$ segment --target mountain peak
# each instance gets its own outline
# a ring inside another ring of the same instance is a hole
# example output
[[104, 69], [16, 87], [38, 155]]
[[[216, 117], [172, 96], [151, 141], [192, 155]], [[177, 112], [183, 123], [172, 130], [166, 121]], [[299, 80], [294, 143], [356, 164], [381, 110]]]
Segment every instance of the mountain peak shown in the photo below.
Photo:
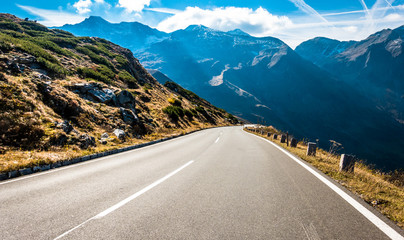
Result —
[[233, 35], [246, 36], [250, 36], [249, 34], [245, 32], [240, 29], [235, 29], [230, 31], [229, 31], [226, 33]]
[[106, 23], [110, 23], [101, 17], [99, 16], [91, 16], [87, 18], [81, 23], [88, 23], [92, 24], [96, 23], [98, 24], [102, 23], [102, 24]]
[[187, 31], [215, 31], [215, 30], [210, 28], [203, 25], [190, 25], [184, 30]]

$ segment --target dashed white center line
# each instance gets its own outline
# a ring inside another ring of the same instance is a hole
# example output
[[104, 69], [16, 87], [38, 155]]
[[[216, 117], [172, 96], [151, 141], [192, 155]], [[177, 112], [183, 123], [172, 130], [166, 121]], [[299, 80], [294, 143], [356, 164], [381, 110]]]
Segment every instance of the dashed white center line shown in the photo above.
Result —
[[216, 143], [219, 141], [220, 137], [218, 137], [215, 142]]
[[160, 179], [151, 184], [125, 199], [109, 208], [93, 217], [87, 220], [73, 228], [69, 230], [55, 238], [55, 240], [59, 239], [65, 236], [84, 225], [89, 221], [99, 219], [118, 209], [131, 201], [145, 193], [160, 184], [176, 174], [194, 162], [195, 161], [189, 161], [189, 162], [172, 172]]

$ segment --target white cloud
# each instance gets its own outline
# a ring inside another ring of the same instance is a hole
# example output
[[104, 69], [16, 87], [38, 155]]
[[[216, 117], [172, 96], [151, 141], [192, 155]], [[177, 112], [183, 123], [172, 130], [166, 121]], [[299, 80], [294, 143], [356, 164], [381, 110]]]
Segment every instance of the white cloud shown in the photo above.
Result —
[[71, 24], [75, 24], [83, 21], [86, 17], [78, 15], [77, 14], [73, 14], [58, 10], [51, 10], [39, 9], [34, 7], [18, 5], [17, 6], [26, 11], [34, 15], [41, 17], [42, 19], [39, 20], [40, 23], [46, 26], [61, 26], [68, 23]]
[[343, 27], [341, 28], [347, 32], [352, 33], [356, 33], [358, 31], [358, 27], [356, 26], [346, 26], [348, 27]]
[[76, 8], [77, 13], [81, 14], [85, 14], [91, 12], [91, 9], [90, 9], [93, 4], [91, 0], [80, 0], [72, 5], [74, 6], [72, 7]]
[[126, 11], [131, 12], [141, 12], [145, 7], [150, 5], [150, 0], [119, 0], [118, 7], [126, 8], [125, 9]]
[[170, 17], [169, 17], [158, 24], [157, 29], [162, 31], [171, 32], [179, 29], [183, 29], [190, 25], [202, 25], [219, 30], [226, 31], [232, 30], [236, 28], [239, 28], [252, 34], [258, 34], [265, 35], [272, 34], [278, 30], [292, 24], [289, 18], [285, 16], [276, 16], [269, 13], [266, 9], [260, 8], [256, 9], [231, 7], [208, 9], [202, 9], [198, 7], [188, 7], [183, 11], [177, 13]]

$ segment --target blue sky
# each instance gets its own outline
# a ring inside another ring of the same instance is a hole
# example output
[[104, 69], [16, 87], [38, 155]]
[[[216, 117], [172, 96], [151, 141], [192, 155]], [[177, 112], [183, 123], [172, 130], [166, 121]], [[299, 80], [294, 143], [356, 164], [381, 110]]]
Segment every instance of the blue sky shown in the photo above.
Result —
[[238, 28], [254, 36], [271, 36], [279, 38], [293, 47], [305, 40], [318, 36], [322, 36], [342, 40], [360, 40], [375, 32], [385, 28], [395, 28], [404, 24], [404, 0], [332, 0], [272, 0], [268, 1], [248, 0], [204, 0], [200, 1], [156, 0], [56, 0], [50, 1], [40, 0], [3, 1], [0, 12], [10, 13], [22, 18], [28, 17], [37, 20], [47, 26], [60, 26], [67, 23], [77, 23], [92, 15], [102, 17], [111, 22], [132, 21], [137, 21], [166, 32], [170, 32], [185, 28], [191, 24], [201, 24], [216, 29], [226, 31]]

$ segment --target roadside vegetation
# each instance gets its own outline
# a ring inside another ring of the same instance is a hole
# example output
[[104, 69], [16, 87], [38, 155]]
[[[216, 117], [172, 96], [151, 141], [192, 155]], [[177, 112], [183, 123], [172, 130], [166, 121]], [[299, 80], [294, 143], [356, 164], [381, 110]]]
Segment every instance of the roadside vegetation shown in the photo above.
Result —
[[176, 91], [157, 82], [142, 66], [129, 50], [99, 38], [77, 37], [65, 31], [48, 28], [28, 19], [21, 19], [9, 14], [0, 14], [0, 173], [57, 162], [99, 152], [111, 150], [210, 127], [233, 125], [238, 119], [226, 117], [228, 113], [213, 106], [205, 100], [173, 83], [181, 92]]
[[[267, 139], [273, 142], [309, 163], [360, 197], [394, 222], [404, 230], [404, 173], [401, 169], [393, 172], [385, 173], [379, 170], [373, 168], [367, 165], [362, 160], [356, 163], [354, 172], [339, 172], [339, 165], [340, 157], [337, 153], [338, 144], [334, 141], [330, 141], [330, 148], [328, 151], [317, 148], [317, 152], [316, 156], [306, 156], [307, 146], [307, 142], [302, 141], [298, 142], [296, 149], [285, 143], [281, 143], [279, 135], [277, 139], [273, 139], [273, 134], [281, 135], [281, 132], [272, 127], [262, 127], [256, 132], [254, 128], [250, 129], [245, 128], [245, 130], [252, 133]], [[270, 137], [266, 134], [270, 132]]]

